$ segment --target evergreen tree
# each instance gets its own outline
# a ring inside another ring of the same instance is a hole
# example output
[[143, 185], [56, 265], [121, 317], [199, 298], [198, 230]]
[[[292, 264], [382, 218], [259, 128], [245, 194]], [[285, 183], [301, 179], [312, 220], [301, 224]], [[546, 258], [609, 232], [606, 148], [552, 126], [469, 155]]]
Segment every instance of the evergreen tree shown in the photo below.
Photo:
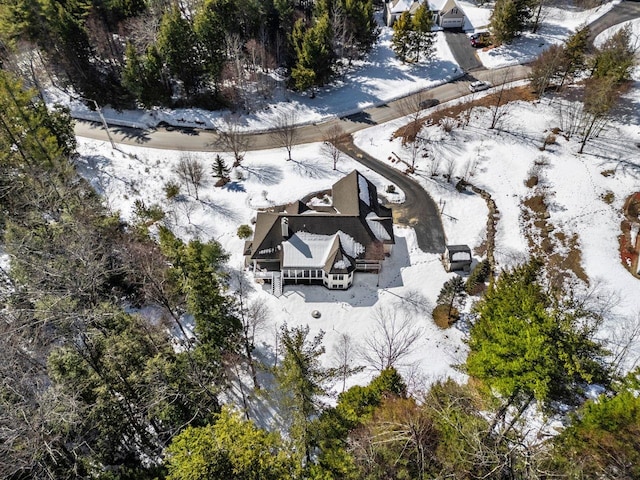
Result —
[[490, 27], [493, 39], [496, 44], [509, 43], [525, 29], [528, 21], [531, 16], [530, 6], [527, 0], [497, 0], [490, 21]]
[[414, 62], [421, 62], [421, 55], [427, 61], [433, 53], [433, 43], [434, 35], [432, 29], [434, 22], [433, 15], [429, 7], [428, 2], [424, 1], [418, 8], [412, 18], [412, 28], [413, 32], [411, 44], [411, 56]]
[[203, 53], [203, 60], [209, 81], [213, 82], [216, 87], [220, 80], [225, 60], [226, 60], [225, 45], [226, 22], [237, 17], [230, 14], [227, 18], [223, 18], [229, 9], [225, 8], [227, 2], [222, 5], [220, 1], [216, 0], [207, 0], [197, 12], [194, 19], [194, 31], [197, 36], [199, 45]]
[[163, 15], [158, 32], [157, 49], [164, 59], [171, 74], [181, 81], [187, 95], [194, 94], [201, 85], [204, 69], [197, 37], [190, 21], [184, 18], [178, 8], [174, 7]]
[[542, 288], [539, 277], [540, 265], [533, 261], [510, 271], [503, 272], [476, 307], [479, 317], [471, 330], [469, 341], [470, 352], [466, 364], [466, 371], [472, 376], [482, 380], [490, 390], [503, 396], [507, 401], [506, 405], [519, 404], [524, 410], [535, 397], [543, 406], [554, 400], [573, 402], [580, 396], [584, 384], [590, 382], [606, 382], [608, 377], [604, 362], [605, 351], [594, 337], [594, 331], [597, 321], [588, 312], [552, 302], [552, 298]]
[[596, 399], [590, 399], [573, 415], [571, 423], [554, 441], [556, 447], [552, 467], [553, 471], [566, 475], [566, 478], [579, 478], [587, 480], [606, 479], [640, 478], [640, 398], [638, 392], [640, 370], [636, 369], [614, 388], [615, 394], [602, 394]]
[[213, 425], [201, 427], [189, 427], [173, 439], [167, 450], [168, 480], [207, 480], [211, 479], [246, 480], [286, 480], [292, 478], [293, 461], [278, 433], [269, 433], [257, 427], [250, 421], [241, 419], [238, 413], [234, 412], [229, 408], [223, 408]]
[[208, 359], [211, 368], [220, 368], [223, 353], [236, 351], [240, 340], [241, 324], [235, 313], [232, 299], [223, 294], [226, 280], [221, 270], [221, 266], [227, 258], [219, 243], [212, 241], [205, 243], [198, 240], [193, 240], [186, 244], [176, 237], [167, 228], [161, 228], [159, 237], [162, 250], [172, 262], [171, 273], [175, 286], [185, 296], [188, 312], [194, 316], [196, 323], [196, 333], [201, 349]]
[[289, 432], [300, 465], [309, 464], [311, 459], [311, 444], [312, 440], [311, 421], [320, 411], [322, 404], [320, 398], [326, 394], [326, 382], [335, 376], [335, 372], [331, 369], [326, 369], [322, 367], [319, 360], [325, 351], [322, 341], [324, 335], [322, 331], [311, 340], [307, 339], [309, 332], [309, 327], [296, 327], [289, 329], [285, 324], [281, 331], [281, 339], [284, 350], [284, 357], [281, 363], [275, 368], [275, 374], [279, 389], [283, 396], [284, 404], [291, 418], [289, 419], [290, 427]]
[[319, 453], [316, 465], [312, 467], [312, 478], [339, 478], [356, 480], [362, 478], [353, 457], [348, 451], [348, 437], [350, 433], [356, 431], [373, 416], [375, 410], [386, 398], [407, 398], [407, 386], [398, 372], [393, 367], [382, 371], [366, 386], [354, 386], [339, 395], [336, 407], [325, 410], [313, 424], [313, 445], [319, 447]]
[[598, 51], [593, 62], [592, 73], [592, 77], [597, 78], [601, 78], [608, 77], [618, 84], [630, 78], [632, 68], [635, 64], [635, 52], [631, 45], [631, 30], [628, 25], [618, 31], [607, 40]]
[[412, 44], [412, 26], [411, 17], [408, 12], [403, 12], [393, 25], [392, 48], [399, 59], [404, 62], [408, 60], [411, 52]]
[[456, 275], [444, 284], [439, 294], [437, 301], [437, 305], [447, 305], [448, 309], [448, 316], [451, 317], [454, 308], [458, 308], [460, 305], [466, 294], [464, 281], [461, 276]]
[[343, 0], [343, 8], [347, 18], [348, 33], [352, 35], [356, 43], [358, 52], [364, 53], [368, 51], [378, 38], [378, 28], [374, 16], [373, 0]]
[[468, 295], [472, 295], [476, 294], [477, 290], [480, 285], [485, 283], [489, 277], [490, 271], [490, 266], [488, 260], [485, 259], [478, 263], [474, 268], [467, 279], [465, 285], [465, 289]]
[[216, 154], [215, 161], [213, 168], [213, 173], [216, 178], [223, 179], [228, 179], [228, 177], [230, 170], [224, 161], [224, 159], [218, 154]]
[[561, 77], [558, 88], [561, 89], [567, 82], [571, 83], [575, 76], [583, 72], [586, 66], [586, 60], [585, 56], [589, 45], [589, 27], [583, 26], [578, 29], [566, 40], [563, 51], [563, 59]]
[[296, 54], [296, 63], [292, 70], [292, 75], [296, 88], [302, 90], [325, 84], [330, 78], [333, 72], [332, 67], [334, 59], [334, 53], [331, 46], [331, 26], [328, 13], [325, 13], [316, 20], [313, 26], [305, 29], [302, 20], [297, 21], [292, 34], [292, 41]]

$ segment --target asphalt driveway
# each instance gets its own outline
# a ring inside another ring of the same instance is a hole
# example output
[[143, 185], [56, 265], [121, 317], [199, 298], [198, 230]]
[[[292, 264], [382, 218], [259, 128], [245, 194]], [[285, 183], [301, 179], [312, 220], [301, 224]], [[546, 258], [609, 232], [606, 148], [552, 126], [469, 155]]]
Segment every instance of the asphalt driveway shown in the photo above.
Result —
[[476, 56], [476, 50], [471, 46], [469, 38], [463, 31], [454, 31], [444, 30], [445, 37], [455, 59], [462, 69], [467, 72], [485, 68], [483, 66]]
[[406, 198], [404, 203], [393, 207], [394, 223], [401, 225], [410, 226], [415, 229], [418, 245], [425, 253], [443, 253], [445, 246], [445, 236], [437, 206], [427, 192], [416, 182], [408, 176], [376, 159], [354, 145], [351, 137], [339, 146], [340, 149], [355, 160], [379, 174], [395, 184], [404, 191]]

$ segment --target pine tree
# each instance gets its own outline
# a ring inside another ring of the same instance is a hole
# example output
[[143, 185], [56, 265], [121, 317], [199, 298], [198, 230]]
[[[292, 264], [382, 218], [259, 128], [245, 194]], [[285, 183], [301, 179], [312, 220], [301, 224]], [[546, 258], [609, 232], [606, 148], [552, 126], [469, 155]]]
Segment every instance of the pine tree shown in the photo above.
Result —
[[497, 0], [490, 21], [490, 27], [493, 38], [496, 44], [509, 43], [523, 31], [531, 14], [529, 3], [525, 0]]
[[378, 36], [378, 28], [374, 16], [373, 0], [343, 0], [343, 7], [347, 17], [347, 21], [349, 32], [353, 37], [357, 45], [357, 50], [363, 53], [369, 51], [371, 47], [375, 42]]
[[[227, 19], [221, 18], [226, 13], [217, 0], [208, 0], [198, 10], [194, 19], [194, 31], [198, 39], [198, 44], [203, 53], [203, 62], [209, 81], [217, 85], [220, 79], [226, 57], [225, 50], [225, 28]], [[233, 18], [233, 14], [229, 17]]]
[[321, 404], [320, 397], [326, 394], [326, 382], [337, 375], [333, 369], [327, 369], [322, 367], [319, 359], [325, 352], [322, 341], [324, 335], [322, 331], [311, 340], [307, 339], [309, 332], [309, 327], [296, 327], [289, 329], [285, 324], [281, 331], [281, 339], [284, 350], [284, 357], [281, 363], [274, 369], [279, 388], [283, 395], [285, 405], [291, 417], [289, 420], [290, 426], [289, 434], [293, 441], [295, 450], [301, 465], [310, 461], [312, 435], [311, 428], [311, 419], [320, 412]]
[[279, 434], [265, 432], [250, 421], [242, 419], [238, 413], [225, 406], [218, 416], [214, 424], [201, 427], [189, 427], [174, 438], [167, 449], [168, 480], [206, 480], [213, 479], [274, 480], [290, 480], [294, 469], [293, 460]]
[[331, 26], [328, 13], [325, 13], [316, 20], [313, 26], [305, 29], [302, 20], [297, 21], [291, 38], [296, 52], [296, 63], [291, 72], [297, 89], [304, 90], [310, 87], [322, 85], [328, 81], [333, 72], [332, 67], [334, 56], [331, 44]]
[[230, 170], [223, 159], [218, 153], [215, 158], [215, 162], [213, 166], [213, 172], [215, 177], [223, 180], [228, 179], [228, 177]]
[[199, 54], [200, 50], [197, 37], [190, 21], [184, 18], [178, 8], [174, 7], [163, 15], [158, 32], [157, 49], [164, 59], [172, 75], [182, 81], [185, 92], [189, 95], [195, 93], [202, 83], [202, 76], [204, 71], [202, 59]]
[[392, 48], [399, 59], [404, 62], [408, 60], [411, 52], [412, 44], [412, 27], [411, 18], [408, 12], [403, 12], [393, 25]]
[[476, 311], [479, 317], [471, 330], [469, 341], [470, 352], [466, 364], [466, 371], [472, 376], [482, 380], [489, 389], [502, 395], [508, 406], [518, 402], [526, 408], [535, 397], [543, 406], [552, 400], [575, 401], [579, 396], [585, 382], [602, 381], [606, 382], [607, 376], [603, 363], [605, 351], [593, 336], [595, 318], [588, 312], [577, 310], [570, 306], [552, 302], [553, 297], [543, 290], [540, 281], [540, 264], [533, 261], [510, 271], [502, 272], [497, 281], [476, 306]]
[[632, 35], [630, 26], [626, 26], [607, 39], [597, 53], [594, 60], [592, 70], [592, 77], [597, 78], [601, 78], [608, 77], [612, 79], [618, 84], [630, 78], [631, 71], [635, 63], [635, 52], [631, 45], [632, 43]]
[[637, 393], [640, 370], [635, 369], [619, 384], [614, 387], [614, 394], [602, 394], [596, 399], [589, 399], [571, 418], [571, 423], [554, 441], [555, 447], [553, 469], [567, 478], [581, 478], [587, 480], [595, 480], [605, 478], [640, 478], [640, 398]]
[[437, 301], [437, 305], [448, 305], [448, 316], [451, 317], [453, 309], [459, 307], [466, 294], [464, 280], [459, 276], [457, 275], [444, 284], [439, 294]]
[[226, 280], [220, 266], [228, 258], [219, 243], [212, 241], [205, 243], [198, 240], [193, 240], [185, 244], [167, 229], [163, 227], [159, 233], [161, 248], [172, 263], [170, 273], [176, 288], [185, 296], [188, 310], [195, 318], [197, 338], [212, 367], [221, 364], [223, 353], [236, 351], [240, 341], [241, 324], [235, 313], [232, 299], [223, 294]]
[[576, 75], [582, 72], [586, 66], [585, 56], [589, 45], [589, 27], [584, 26], [580, 28], [566, 40], [563, 51], [563, 59], [561, 77], [558, 87], [559, 91], [567, 82], [571, 83]]
[[433, 15], [430, 9], [427, 1], [424, 1], [416, 11], [412, 19], [412, 28], [413, 32], [411, 46], [411, 56], [415, 62], [421, 62], [421, 54], [427, 61], [433, 53], [433, 43], [434, 35], [432, 29], [434, 22]]

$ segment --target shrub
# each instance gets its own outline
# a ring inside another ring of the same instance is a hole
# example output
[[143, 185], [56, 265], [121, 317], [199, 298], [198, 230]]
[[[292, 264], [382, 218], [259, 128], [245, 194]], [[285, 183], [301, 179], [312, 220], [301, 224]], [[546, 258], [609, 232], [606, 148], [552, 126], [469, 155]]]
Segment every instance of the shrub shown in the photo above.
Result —
[[607, 191], [606, 193], [602, 195], [602, 198], [605, 203], [610, 205], [611, 204], [612, 204], [615, 198], [615, 196], [614, 192], [610, 191]]
[[175, 199], [180, 193], [180, 186], [177, 182], [170, 180], [164, 186], [164, 190], [166, 198], [169, 200]]
[[253, 232], [252, 228], [248, 225], [244, 224], [240, 226], [239, 225], [237, 232], [238, 237], [241, 239], [247, 239], [251, 237], [253, 233]]
[[443, 329], [449, 328], [457, 321], [459, 317], [459, 311], [455, 308], [451, 308], [451, 315], [448, 314], [450, 310], [448, 305], [439, 305], [435, 307], [432, 313], [433, 319], [437, 326]]
[[386, 190], [387, 193], [396, 193], [396, 190], [395, 185], [391, 184], [389, 185], [387, 185]]
[[134, 214], [141, 223], [151, 224], [164, 219], [165, 213], [161, 207], [157, 204], [152, 204], [151, 206], [147, 207], [143, 200], [136, 200], [134, 203]]
[[465, 288], [466, 292], [470, 295], [474, 295], [480, 292], [483, 288], [483, 284], [487, 281], [490, 271], [489, 263], [486, 259], [476, 264], [476, 265], [470, 274], [466, 282]]

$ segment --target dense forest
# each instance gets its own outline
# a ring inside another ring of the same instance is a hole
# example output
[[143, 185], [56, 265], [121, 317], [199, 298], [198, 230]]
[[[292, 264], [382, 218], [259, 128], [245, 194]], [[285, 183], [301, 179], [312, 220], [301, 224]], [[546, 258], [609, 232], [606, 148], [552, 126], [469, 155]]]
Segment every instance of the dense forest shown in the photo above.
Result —
[[[135, 223], [124, 224], [75, 172], [72, 121], [64, 109], [48, 111], [33, 90], [26, 90], [13, 75], [0, 70], [0, 220], [2, 247], [10, 262], [2, 271], [0, 339], [0, 477], [14, 480], [31, 478], [168, 479], [429, 479], [637, 478], [640, 474], [640, 371], [621, 373], [623, 351], [607, 351], [597, 331], [607, 313], [593, 295], [585, 297], [551, 288], [542, 265], [535, 260], [500, 274], [477, 304], [468, 342], [469, 356], [459, 368], [469, 375], [466, 385], [444, 379], [427, 386], [410, 385], [394, 367], [399, 356], [385, 353], [371, 383], [343, 390], [332, 403], [329, 396], [351, 373], [369, 365], [357, 365], [345, 338], [343, 362], [327, 368], [322, 333], [310, 338], [308, 327], [281, 327], [276, 364], [265, 365], [255, 353], [254, 334], [267, 313], [245, 297], [241, 289], [230, 292], [225, 253], [215, 241], [195, 240], [185, 243], [162, 225], [162, 216], [141, 204]], [[277, 428], [265, 430], [249, 414], [248, 406], [259, 401], [275, 405], [282, 419]], [[183, 314], [195, 318], [195, 337], [184, 331]], [[225, 392], [239, 385], [243, 396], [233, 406]], [[398, 353], [402, 339], [387, 338], [386, 351]], [[597, 384], [601, 395], [587, 395]]]
[[0, 60], [8, 68], [21, 72], [37, 86], [38, 76], [35, 71], [43, 66], [56, 82], [88, 102], [109, 103], [117, 107], [168, 105], [174, 106], [195, 105], [211, 108], [249, 108], [247, 94], [269, 97], [275, 88], [274, 69], [290, 81], [290, 87], [305, 90], [326, 83], [331, 77], [370, 49], [377, 37], [378, 29], [374, 20], [372, 0], [326, 0], [315, 2], [304, 0], [150, 0], [0, 0]]

